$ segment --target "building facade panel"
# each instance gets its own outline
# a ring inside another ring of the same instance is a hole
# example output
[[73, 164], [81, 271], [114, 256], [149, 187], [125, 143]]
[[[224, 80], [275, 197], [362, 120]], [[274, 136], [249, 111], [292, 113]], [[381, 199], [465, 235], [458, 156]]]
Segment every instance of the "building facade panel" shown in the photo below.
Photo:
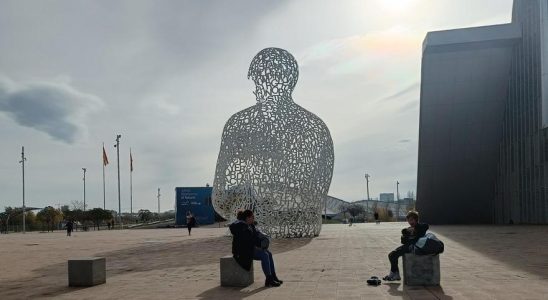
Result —
[[487, 27], [461, 29], [428, 34], [423, 47], [420, 120], [419, 131], [419, 155], [417, 189], [417, 207], [425, 221], [432, 223], [493, 223], [497, 174], [499, 159], [500, 143], [504, 130], [502, 126], [508, 97], [508, 89], [513, 51], [513, 45], [521, 41], [521, 29], [513, 24], [506, 24]]
[[500, 223], [526, 223], [533, 224], [548, 223], [548, 211], [546, 194], [548, 185], [546, 174], [546, 166], [548, 159], [546, 146], [548, 137], [546, 126], [546, 112], [547, 102], [545, 93], [548, 87], [545, 73], [547, 62], [546, 32], [548, 31], [548, 0], [534, 0], [530, 1], [515, 1], [513, 9], [512, 22], [521, 26], [522, 30], [522, 41], [514, 46], [508, 97], [503, 124], [503, 134], [499, 150], [499, 163], [497, 175], [497, 192], [494, 200], [495, 206], [495, 222]]
[[541, 1], [539, 6], [541, 14], [539, 27], [540, 29], [541, 57], [542, 63], [541, 67], [542, 101], [542, 114], [543, 128], [548, 127], [548, 1]]
[[548, 224], [548, 88], [548, 0], [515, 0], [513, 8], [511, 24], [507, 24], [429, 33], [423, 45], [418, 175], [417, 184], [417, 206], [427, 220], [433, 223], [517, 223]]

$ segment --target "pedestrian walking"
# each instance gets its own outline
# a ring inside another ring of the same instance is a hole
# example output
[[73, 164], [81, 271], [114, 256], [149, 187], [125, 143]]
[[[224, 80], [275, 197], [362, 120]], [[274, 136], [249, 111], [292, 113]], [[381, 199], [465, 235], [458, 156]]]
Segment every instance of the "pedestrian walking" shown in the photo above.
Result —
[[70, 237], [74, 227], [74, 225], [73, 221], [69, 220], [66, 224], [65, 226], [67, 231], [67, 236], [69, 236]]
[[186, 218], [187, 220], [187, 227], [189, 235], [190, 237], [192, 228], [196, 226], [196, 220], [192, 213], [189, 211], [188, 210]]

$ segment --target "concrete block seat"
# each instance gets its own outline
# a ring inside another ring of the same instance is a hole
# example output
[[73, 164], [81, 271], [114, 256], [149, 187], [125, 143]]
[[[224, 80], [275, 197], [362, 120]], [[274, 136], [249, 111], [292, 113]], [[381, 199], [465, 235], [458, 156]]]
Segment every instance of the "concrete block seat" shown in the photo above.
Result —
[[220, 259], [220, 268], [221, 286], [232, 287], [246, 287], [254, 283], [254, 276], [253, 265], [250, 271], [243, 269], [236, 261], [232, 256], [226, 256], [221, 258]]
[[69, 286], [79, 287], [80, 286], [92, 286], [105, 283], [106, 281], [106, 259], [103, 257], [86, 257], [82, 258], [72, 259], [68, 260], [68, 274]]
[[417, 255], [410, 253], [403, 255], [403, 268], [404, 284], [411, 286], [440, 286], [440, 266], [439, 255]]

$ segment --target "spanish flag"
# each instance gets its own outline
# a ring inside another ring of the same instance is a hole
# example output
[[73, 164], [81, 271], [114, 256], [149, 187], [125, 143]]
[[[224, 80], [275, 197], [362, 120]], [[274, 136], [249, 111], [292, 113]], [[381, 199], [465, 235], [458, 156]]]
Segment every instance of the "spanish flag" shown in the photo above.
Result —
[[130, 172], [133, 172], [133, 160], [131, 150], [130, 148]]
[[109, 164], [108, 158], [105, 150], [104, 145], [103, 146], [103, 165], [105, 166]]

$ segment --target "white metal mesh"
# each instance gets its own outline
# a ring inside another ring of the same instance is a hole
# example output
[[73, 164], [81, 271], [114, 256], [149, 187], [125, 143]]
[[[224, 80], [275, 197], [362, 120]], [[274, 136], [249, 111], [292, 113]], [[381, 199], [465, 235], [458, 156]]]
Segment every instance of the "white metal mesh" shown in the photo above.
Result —
[[266, 48], [258, 53], [252, 61], [248, 75], [255, 83], [256, 104], [233, 115], [226, 124], [223, 131], [213, 187], [213, 203], [217, 212], [229, 220], [235, 219], [236, 211], [240, 209], [250, 209], [254, 211], [256, 220], [263, 231], [274, 237], [304, 237], [317, 236], [321, 228], [322, 206], [331, 182], [334, 160], [333, 144], [328, 128], [320, 118], [293, 102], [291, 95], [299, 75], [297, 62], [289, 52], [278, 48]]

